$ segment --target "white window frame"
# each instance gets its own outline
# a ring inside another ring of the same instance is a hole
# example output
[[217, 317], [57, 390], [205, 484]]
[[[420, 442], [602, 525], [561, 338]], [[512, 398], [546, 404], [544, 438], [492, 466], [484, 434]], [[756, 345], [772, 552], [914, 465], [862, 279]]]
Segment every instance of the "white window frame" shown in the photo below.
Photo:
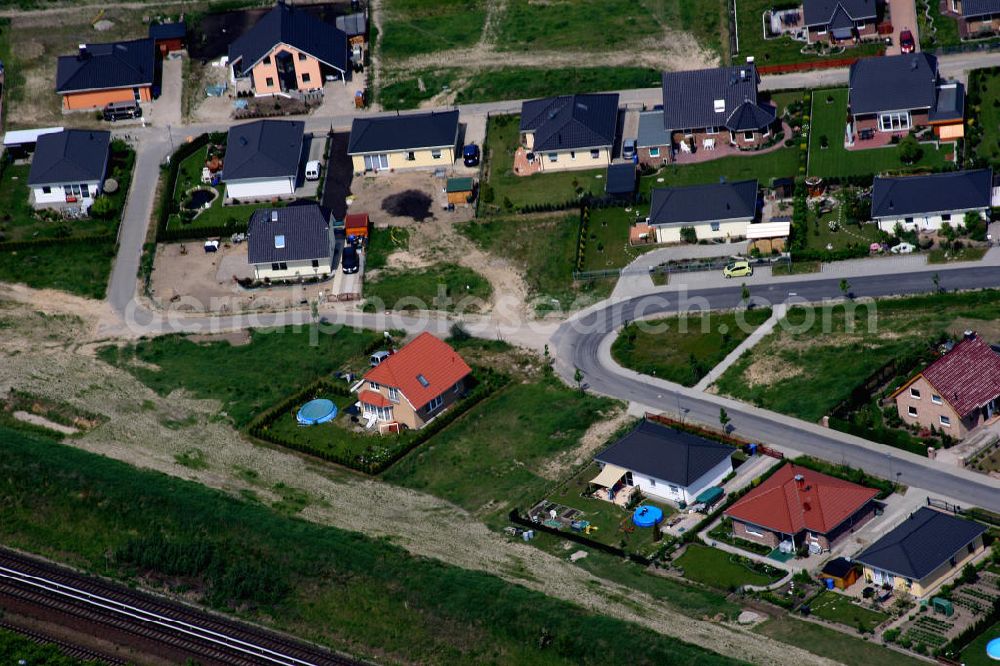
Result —
[[658, 147], [651, 147], [647, 150], [649, 151], [649, 156], [652, 158], [658, 158], [660, 155], [660, 148]]
[[943, 404], [943, 401], [940, 395], [932, 394], [931, 399], [931, 403], [939, 405]]
[[433, 412], [441, 408], [443, 404], [443, 397], [439, 395], [433, 399], [428, 402], [427, 407], [427, 413]]
[[895, 132], [908, 131], [912, 126], [912, 120], [909, 111], [897, 111], [893, 112], [886, 112], [878, 114], [878, 124], [880, 131], [888, 132], [889, 131]]
[[919, 389], [917, 389], [912, 387], [909, 389], [910, 397], [917, 400], [921, 399], [921, 395]]
[[705, 134], [710, 135], [714, 135], [718, 134], [718, 127], [709, 127], [705, 129]]
[[571, 160], [575, 160], [576, 158], [576, 151], [574, 150], [575, 151], [570, 151], [569, 155]]
[[746, 141], [753, 141], [754, 139], [754, 135], [753, 131], [745, 131], [743, 137], [745, 142]]
[[766, 536], [764, 532], [758, 531], [745, 522], [744, 525], [744, 530], [746, 534], [759, 537], [763, 537]]
[[915, 417], [914, 418], [918, 416], [917, 408], [913, 405], [909, 405], [907, 410], [908, 416], [913, 417]]
[[943, 415], [939, 415], [939, 424], [944, 427], [951, 427], [951, 421], [949, 416]]
[[388, 397], [391, 402], [395, 403], [399, 402], [399, 389], [391, 386], [388, 390]]
[[442, 155], [442, 151], [439, 149], [434, 149], [431, 151], [431, 155], [433, 159], [441, 159]]
[[369, 387], [371, 390], [378, 391], [379, 385], [375, 382], [370, 381], [369, 383]]
[[554, 163], [558, 162], [558, 153], [550, 152], [552, 153], [548, 153], [548, 159], [550, 163]]
[[670, 492], [675, 495], [680, 495], [681, 493], [681, 488], [675, 485], [670, 485], [669, 488]]
[[388, 154], [381, 154], [364, 155], [365, 166], [366, 170], [372, 170], [389, 169], [389, 159]]
[[721, 223], [716, 221], [717, 222], [712, 222], [710, 223], [710, 227], [711, 231], [715, 232], [719, 232], [721, 228]]

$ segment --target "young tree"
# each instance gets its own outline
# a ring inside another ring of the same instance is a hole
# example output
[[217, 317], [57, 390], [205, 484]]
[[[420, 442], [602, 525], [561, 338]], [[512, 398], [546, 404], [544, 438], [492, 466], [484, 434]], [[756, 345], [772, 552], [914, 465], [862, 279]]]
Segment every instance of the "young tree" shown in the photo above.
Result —
[[693, 226], [685, 226], [680, 229], [680, 235], [682, 241], [687, 243], [694, 244], [698, 242], [697, 233]]
[[935, 272], [932, 277], [932, 281], [934, 285], [935, 292], [939, 293], [941, 292], [940, 281], [940, 277], [939, 273]]
[[899, 143], [899, 156], [901, 161], [905, 164], [913, 164], [918, 161], [922, 157], [923, 151], [919, 143], [913, 135], [908, 135]]
[[578, 386], [578, 390], [582, 393], [584, 392], [583, 387], [583, 383], [584, 375], [582, 371], [577, 367], [574, 373], [574, 380]]
[[722, 426], [724, 431], [729, 432], [729, 424], [731, 423], [731, 419], [728, 414], [724, 407], [720, 407], [719, 416], [719, 421]]
[[851, 285], [847, 279], [841, 279], [839, 283], [839, 287], [841, 291], [845, 298], [850, 297], [850, 293]]
[[751, 296], [750, 290], [746, 283], [741, 283], [741, 301], [745, 306], [749, 305], [750, 296]]

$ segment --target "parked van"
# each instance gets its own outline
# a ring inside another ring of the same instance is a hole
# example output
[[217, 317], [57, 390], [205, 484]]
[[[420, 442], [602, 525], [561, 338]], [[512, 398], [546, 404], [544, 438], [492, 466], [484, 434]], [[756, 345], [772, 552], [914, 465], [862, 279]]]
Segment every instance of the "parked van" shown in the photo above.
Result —
[[104, 120], [112, 122], [120, 120], [138, 118], [142, 116], [142, 111], [140, 105], [135, 101], [128, 101], [126, 102], [114, 102], [106, 105], [103, 110], [103, 114]]
[[308, 161], [305, 167], [305, 178], [310, 181], [314, 181], [319, 179], [320, 175], [321, 163], [317, 160], [311, 160], [313, 161]]

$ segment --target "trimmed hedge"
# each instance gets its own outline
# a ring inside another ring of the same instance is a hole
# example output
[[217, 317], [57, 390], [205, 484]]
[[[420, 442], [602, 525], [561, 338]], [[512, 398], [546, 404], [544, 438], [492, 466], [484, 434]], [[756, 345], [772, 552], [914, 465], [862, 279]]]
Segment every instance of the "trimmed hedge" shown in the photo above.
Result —
[[180, 165], [185, 159], [210, 143], [225, 143], [228, 135], [222, 132], [200, 134], [190, 141], [181, 145], [171, 156], [156, 213], [157, 217], [156, 238], [157, 242], [185, 240], [198, 240], [214, 235], [220, 235], [241, 231], [234, 228], [227, 228], [221, 233], [215, 233], [218, 227], [195, 227], [186, 229], [168, 230], [167, 225], [171, 214], [177, 212], [177, 207], [174, 197]]

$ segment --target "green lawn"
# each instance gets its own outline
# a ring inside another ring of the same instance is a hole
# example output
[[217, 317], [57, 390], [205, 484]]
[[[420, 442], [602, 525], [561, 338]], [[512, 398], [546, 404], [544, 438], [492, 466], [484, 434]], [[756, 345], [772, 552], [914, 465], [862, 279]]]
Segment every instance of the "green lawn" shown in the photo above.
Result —
[[[917, 11], [919, 38], [922, 50], [931, 50], [942, 47], [956, 46], [961, 43], [957, 20], [953, 17], [941, 15], [940, 3], [933, 0], [915, 0]], [[927, 15], [928, 9], [933, 27], [928, 24]]]
[[[771, 180], [778, 177], [792, 177], [797, 175], [799, 166], [799, 150], [797, 146], [791, 146], [761, 155], [742, 155], [722, 158], [696, 164], [680, 165], [673, 164], [665, 166], [653, 175], [644, 177], [640, 181], [640, 191], [647, 195], [652, 189], [657, 188], [698, 184], [717, 183], [722, 178], [731, 181], [750, 179], [757, 179], [761, 185], [769, 185]], [[657, 182], [662, 178], [664, 182]]]
[[[876, 369], [891, 359], [906, 357], [921, 349], [946, 331], [954, 335], [966, 328], [982, 329], [1000, 316], [996, 291], [966, 292], [877, 301], [873, 304], [851, 304], [855, 311], [847, 318], [843, 305], [827, 306], [815, 310], [793, 309], [788, 316], [789, 327], [779, 323], [775, 330], [729, 368], [715, 383], [720, 392], [776, 411], [812, 421], [818, 420], [844, 399]], [[846, 330], [848, 320], [854, 327], [853, 333]]]
[[787, 3], [776, 3], [772, 0], [737, 0], [737, 30], [739, 42], [739, 56], [732, 60], [741, 62], [748, 56], [754, 56], [758, 66], [774, 65], [876, 55], [882, 47], [878, 44], [867, 44], [852, 48], [840, 53], [819, 55], [815, 53], [802, 53], [803, 43], [795, 41], [786, 36], [770, 39], [764, 39], [762, 18], [765, 11], [777, 6], [784, 7], [792, 6]]
[[967, 121], [970, 135], [975, 131], [981, 131], [982, 135], [978, 143], [970, 146], [974, 149], [976, 156], [989, 164], [1000, 165], [1000, 68], [974, 70], [970, 75]]
[[616, 50], [622, 47], [622, 36], [629, 35], [634, 37], [651, 36], [659, 24], [692, 33], [701, 46], [716, 53], [720, 52], [720, 25], [722, 10], [720, 3], [709, 0], [694, 3], [683, 0], [661, 0], [638, 2], [630, 0], [556, 0], [540, 4], [531, 0], [509, 0], [501, 22], [498, 44], [503, 49], [519, 51], [525, 49]]
[[[809, 208], [808, 217], [809, 231], [807, 235], [806, 249], [824, 250], [830, 245], [834, 251], [856, 245], [860, 245], [866, 248], [873, 242], [880, 242], [886, 237], [875, 224], [843, 224], [841, 216], [841, 206], [837, 205], [832, 212], [825, 213], [818, 218], [813, 209]], [[838, 221], [838, 227], [836, 231], [830, 229], [829, 221]]]
[[753, 563], [741, 557], [699, 544], [690, 544], [684, 554], [673, 561], [676, 566], [683, 568], [685, 578], [723, 590], [729, 590], [744, 585], [764, 585], [779, 580], [783, 574], [772, 568], [775, 573], [765, 573], [760, 570], [764, 565]]
[[986, 655], [986, 645], [992, 640], [1000, 637], [1000, 622], [998, 622], [984, 632], [968, 645], [961, 653], [961, 662], [966, 666], [993, 666], [997, 663]]
[[0, 281], [26, 284], [30, 287], [40, 289], [51, 288], [94, 299], [104, 299], [117, 245], [113, 241], [94, 244], [70, 242], [10, 251], [0, 251]]
[[783, 642], [794, 645], [825, 658], [835, 655], [835, 660], [849, 666], [868, 666], [875, 664], [882, 666], [921, 666], [926, 662], [817, 624], [796, 619], [790, 616], [783, 616], [765, 622], [753, 628], [756, 632]]
[[854, 603], [846, 596], [830, 590], [825, 590], [809, 603], [812, 615], [848, 626], [871, 634], [876, 627], [890, 618], [888, 614], [866, 608]]
[[584, 254], [583, 271], [589, 271], [622, 268], [644, 253], [658, 248], [652, 244], [634, 247], [629, 244], [629, 228], [638, 220], [644, 219], [648, 213], [648, 205], [642, 205], [627, 211], [623, 208], [591, 208], [588, 231], [589, 236]]
[[539, 498], [551, 482], [538, 475], [537, 468], [547, 459], [579, 444], [579, 439], [591, 424], [599, 420], [615, 404], [610, 399], [588, 395], [567, 387], [553, 377], [546, 376], [536, 380], [512, 384], [473, 409], [436, 436], [430, 443], [404, 458], [385, 473], [386, 480], [439, 496], [471, 511], [505, 515], [514, 505], [526, 511], [529, 503]]
[[485, 21], [484, 0], [386, 0], [382, 7], [382, 56], [387, 59], [402, 58], [419, 54], [471, 46], [479, 41]]
[[481, 193], [481, 211], [488, 213], [511, 212], [529, 205], [544, 204], [560, 204], [576, 200], [586, 192], [603, 194], [605, 169], [599, 169], [551, 173], [539, 173], [529, 176], [519, 176], [512, 173], [514, 154], [519, 144], [519, 115], [492, 116], [488, 122], [486, 146], [487, 173], [488, 181]]
[[[810, 175], [823, 176], [857, 176], [943, 166], [950, 160], [946, 158], [954, 152], [953, 144], [943, 144], [939, 150], [931, 144], [920, 144], [924, 152], [922, 158], [914, 165], [905, 165], [899, 159], [897, 146], [849, 151], [843, 145], [848, 104], [848, 89], [841, 88], [815, 91], [813, 96], [808, 169]], [[827, 138], [828, 148], [821, 148], [823, 136]]]
[[982, 259], [988, 248], [978, 247], [964, 247], [958, 250], [946, 250], [942, 248], [931, 250], [928, 254], [928, 263], [936, 264], [965, 261], [978, 261]]
[[108, 220], [90, 218], [69, 220], [54, 214], [37, 214], [29, 202], [30, 191], [27, 185], [30, 165], [5, 164], [0, 179], [0, 242], [58, 238], [72, 238], [91, 235], [114, 234], [118, 219]]
[[[679, 663], [701, 666], [736, 664], [730, 659], [638, 626], [585, 611], [578, 605], [551, 598], [479, 571], [470, 571], [412, 555], [388, 541], [292, 518], [263, 504], [151, 471], [138, 470], [123, 463], [34, 436], [0, 430], [0, 499], [5, 507], [0, 536], [6, 545], [64, 561], [85, 571], [133, 582], [142, 578], [157, 586], [171, 586], [188, 600], [236, 612], [248, 619], [378, 662], [436, 664], [539, 664], [546, 666], [635, 662], [634, 646], [643, 645], [642, 663]], [[283, 498], [277, 507], [314, 501], [291, 487], [274, 488]]]
[[365, 270], [385, 269], [388, 256], [396, 251], [406, 250], [409, 246], [409, 230], [402, 227], [388, 227], [386, 228], [373, 228], [369, 230], [370, 235], [365, 253]]
[[377, 311], [386, 310], [455, 310], [463, 312], [477, 312], [486, 309], [492, 294], [492, 286], [482, 275], [470, 269], [452, 263], [439, 263], [425, 268], [413, 269], [385, 269], [375, 278], [365, 282], [366, 306], [373, 307]]
[[537, 310], [570, 308], [577, 299], [591, 301], [599, 300], [609, 295], [614, 285], [614, 279], [574, 283], [573, 272], [579, 224], [579, 214], [556, 214], [549, 216], [492, 217], [460, 225], [460, 231], [485, 250], [496, 256], [510, 261], [520, 268]]
[[[590, 490], [590, 480], [597, 476], [599, 469], [596, 463], [591, 463], [565, 482], [557, 491], [548, 495], [545, 499], [552, 502], [577, 509], [582, 512], [580, 519], [587, 521], [598, 529], [589, 535], [592, 540], [647, 556], [656, 550], [658, 543], [653, 538], [654, 534], [652, 528], [638, 528], [632, 522], [631, 517], [634, 513], [605, 500], [582, 496]], [[644, 499], [643, 503], [659, 507], [664, 513], [665, 519], [677, 510], [666, 504]]]
[[221, 400], [223, 409], [238, 427], [246, 425], [259, 413], [310, 382], [343, 370], [361, 371], [367, 366], [365, 355], [368, 347], [383, 337], [380, 333], [340, 327], [334, 334], [320, 329], [313, 343], [310, 327], [254, 330], [250, 344], [235, 346], [226, 341], [195, 343], [183, 336], [164, 336], [120, 347], [105, 347], [100, 350], [101, 359], [126, 369], [157, 392], [165, 395], [181, 387], [197, 398]]
[[694, 386], [704, 375], [721, 361], [771, 315], [771, 309], [754, 309], [735, 312], [674, 317], [630, 324], [622, 330], [612, 345], [612, 355], [619, 364], [642, 373], [687, 386]]

